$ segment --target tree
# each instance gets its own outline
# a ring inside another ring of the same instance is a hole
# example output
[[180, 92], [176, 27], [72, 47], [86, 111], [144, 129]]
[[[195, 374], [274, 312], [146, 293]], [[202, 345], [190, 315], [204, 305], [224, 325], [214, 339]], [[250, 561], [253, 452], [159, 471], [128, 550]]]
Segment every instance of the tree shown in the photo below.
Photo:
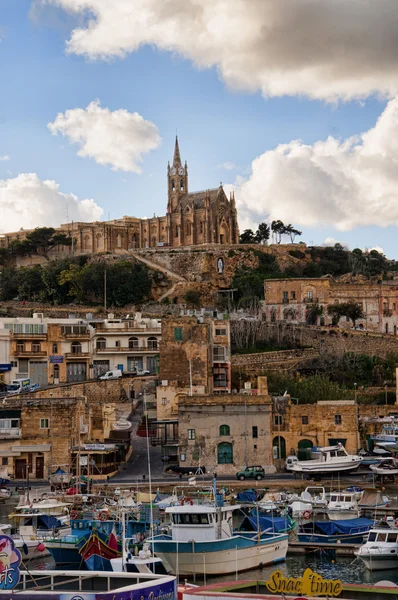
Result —
[[60, 245], [67, 246], [71, 246], [72, 240], [70, 237], [63, 233], [56, 233], [55, 229], [51, 227], [44, 227], [40, 228], [37, 228], [28, 234], [22, 243], [25, 243], [27, 254], [32, 253], [40, 253], [49, 261], [48, 252], [53, 248]]
[[194, 308], [200, 308], [201, 304], [201, 295], [198, 291], [194, 290], [188, 290], [184, 295], [184, 299], [187, 304]]
[[317, 303], [313, 303], [313, 304], [308, 305], [306, 311], [306, 320], [307, 324], [312, 325], [316, 325], [319, 316], [323, 315], [324, 310], [322, 306]]
[[328, 308], [328, 314], [332, 316], [332, 324], [337, 326], [341, 317], [346, 317], [352, 321], [354, 329], [357, 321], [364, 318], [364, 315], [361, 304], [357, 303], [354, 301], [349, 301], [349, 302], [331, 305]]
[[271, 224], [271, 229], [272, 231], [275, 235], [277, 243], [280, 244], [281, 242], [282, 236], [285, 232], [285, 226], [283, 222], [279, 220], [273, 220]]
[[283, 233], [289, 235], [292, 243], [294, 243], [295, 238], [296, 236], [300, 236], [302, 235], [302, 231], [299, 230], [294, 228], [290, 223], [289, 225], [285, 226], [284, 231]]
[[44, 300], [46, 288], [42, 278], [42, 270], [41, 266], [37, 265], [30, 268], [20, 268], [18, 271], [18, 294], [21, 299], [26, 300]]
[[256, 237], [252, 230], [253, 229], [247, 229], [243, 231], [243, 232], [240, 236], [240, 243], [243, 244], [249, 244], [256, 243]]
[[264, 222], [258, 225], [258, 227], [257, 231], [255, 235], [256, 241], [261, 244], [265, 244], [268, 240], [270, 237], [270, 228], [268, 224]]

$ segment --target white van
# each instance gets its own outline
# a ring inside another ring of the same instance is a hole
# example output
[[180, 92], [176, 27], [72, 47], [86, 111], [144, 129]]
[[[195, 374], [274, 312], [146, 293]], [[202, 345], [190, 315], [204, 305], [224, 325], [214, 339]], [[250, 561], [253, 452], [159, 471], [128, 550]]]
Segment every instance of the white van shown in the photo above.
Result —
[[101, 380], [105, 380], [118, 379], [122, 377], [122, 371], [118, 369], [117, 369], [106, 372], [104, 375], [103, 375], [98, 378]]
[[11, 390], [10, 390], [12, 394], [19, 393], [29, 391], [31, 387], [31, 382], [30, 378], [21, 379], [23, 378], [19, 379], [15, 379], [11, 381], [11, 385], [10, 388], [12, 386]]

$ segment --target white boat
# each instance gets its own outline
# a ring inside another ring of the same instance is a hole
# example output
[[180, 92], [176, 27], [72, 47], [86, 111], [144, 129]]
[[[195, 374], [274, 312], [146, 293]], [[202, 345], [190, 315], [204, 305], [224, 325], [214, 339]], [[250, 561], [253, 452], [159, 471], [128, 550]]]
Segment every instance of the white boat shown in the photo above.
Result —
[[390, 502], [389, 496], [382, 495], [381, 491], [375, 488], [365, 488], [362, 493], [360, 498], [358, 501], [358, 507], [361, 509], [371, 509], [373, 510], [380, 507], [387, 506]]
[[298, 496], [296, 495], [291, 497], [289, 504], [293, 517], [306, 518], [310, 516], [314, 513], [324, 512], [326, 510], [328, 502], [326, 496], [325, 488], [321, 486], [309, 486]]
[[256, 568], [260, 566], [285, 561], [288, 544], [288, 535], [268, 533], [258, 531], [248, 532], [234, 532], [233, 527], [233, 512], [240, 509], [239, 505], [228, 506], [204, 505], [193, 505], [189, 503], [167, 508], [165, 513], [171, 516], [171, 535], [156, 535], [146, 541], [151, 544], [154, 554], [160, 558], [168, 571], [182, 575], [223, 575]]
[[376, 444], [382, 443], [384, 446], [393, 445], [398, 442], [398, 423], [393, 421], [388, 424], [383, 425], [382, 432], [379, 434], [372, 436], [370, 439]]
[[379, 476], [394, 477], [398, 474], [398, 469], [395, 463], [396, 463], [395, 459], [391, 457], [392, 458], [384, 458], [378, 463], [374, 465], [370, 465], [369, 468], [373, 473]]
[[396, 569], [398, 566], [398, 530], [386, 525], [382, 527], [376, 527], [370, 530], [367, 540], [355, 553], [357, 557], [364, 563], [367, 569], [372, 570], [381, 570]]
[[48, 537], [54, 537], [54, 531], [63, 535], [67, 535], [71, 533], [70, 526], [69, 503], [61, 502], [54, 498], [48, 498], [41, 500], [34, 500], [26, 504], [22, 504], [17, 506], [12, 514], [8, 515], [10, 520], [18, 531], [23, 527], [29, 527], [37, 539], [44, 539]]
[[330, 495], [330, 499], [327, 506], [327, 513], [330, 520], [352, 519], [360, 516], [360, 510], [358, 503], [356, 492], [341, 491], [343, 492], [332, 492]]
[[304, 473], [318, 475], [327, 475], [331, 473], [347, 472], [357, 469], [362, 460], [361, 456], [348, 454], [343, 445], [339, 444], [335, 446], [323, 447], [319, 447], [320, 457], [321, 458], [307, 461], [298, 461], [290, 466], [290, 470], [296, 473]]
[[143, 548], [139, 551], [138, 555], [135, 555], [129, 550], [128, 545], [134, 538], [126, 538], [124, 541], [122, 556], [110, 560], [113, 572], [143, 573], [148, 574], [168, 574], [160, 558], [154, 556], [151, 551], [148, 544], [144, 544]]

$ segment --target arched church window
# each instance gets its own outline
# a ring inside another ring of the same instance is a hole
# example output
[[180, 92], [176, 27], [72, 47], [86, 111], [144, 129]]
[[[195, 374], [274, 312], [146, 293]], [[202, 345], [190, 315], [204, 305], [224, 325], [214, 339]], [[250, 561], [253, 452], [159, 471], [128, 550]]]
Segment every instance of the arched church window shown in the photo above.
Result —
[[117, 234], [116, 239], [116, 245], [119, 249], [121, 247], [122, 243], [122, 239], [120, 234]]
[[200, 232], [202, 235], [203, 231], [203, 221], [200, 221], [199, 228], [200, 226]]
[[180, 190], [183, 191], [184, 189], [184, 183], [182, 178], [180, 181]]
[[175, 236], [177, 239], [179, 235], [179, 231], [178, 224], [175, 229]]
[[175, 191], [175, 181], [176, 180], [172, 179], [171, 186], [172, 187], [172, 191]]
[[189, 235], [190, 235], [190, 222], [187, 222], [186, 225], [186, 234]]

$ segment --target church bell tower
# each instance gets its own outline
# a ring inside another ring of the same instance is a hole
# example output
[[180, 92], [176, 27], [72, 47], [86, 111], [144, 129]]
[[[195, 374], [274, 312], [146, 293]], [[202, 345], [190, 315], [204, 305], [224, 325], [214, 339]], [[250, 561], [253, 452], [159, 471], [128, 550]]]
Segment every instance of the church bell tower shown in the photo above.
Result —
[[183, 196], [188, 193], [188, 170], [186, 161], [184, 166], [182, 165], [179, 147], [178, 138], [176, 135], [173, 161], [172, 166], [168, 165], [168, 212], [175, 212], [179, 207], [179, 199]]

